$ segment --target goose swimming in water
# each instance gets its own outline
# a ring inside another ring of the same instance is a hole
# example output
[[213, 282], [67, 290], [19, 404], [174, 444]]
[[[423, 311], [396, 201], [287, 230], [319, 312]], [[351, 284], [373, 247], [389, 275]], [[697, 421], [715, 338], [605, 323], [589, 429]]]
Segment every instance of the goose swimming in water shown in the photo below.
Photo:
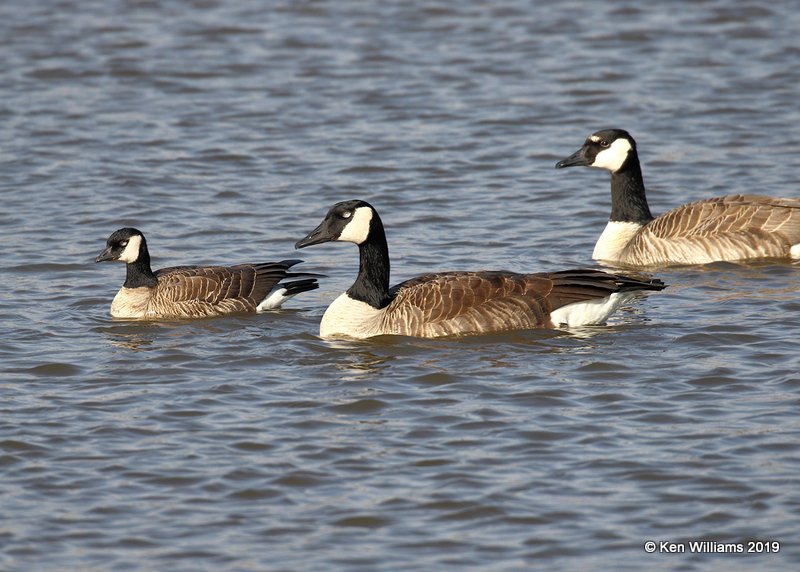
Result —
[[278, 308], [287, 300], [300, 293], [319, 288], [315, 274], [289, 272], [290, 268], [302, 261], [298, 260], [228, 266], [180, 266], [151, 271], [149, 251], [144, 236], [138, 229], [128, 227], [117, 230], [107, 239], [107, 248], [96, 258], [96, 262], [119, 261], [126, 263], [127, 269], [126, 281], [113, 300], [111, 307], [111, 316], [119, 318], [197, 318], [241, 312], [257, 312]]
[[677, 207], [655, 218], [649, 208], [635, 141], [628, 132], [620, 129], [606, 129], [591, 134], [579, 150], [556, 164], [556, 168], [586, 166], [602, 168], [611, 172], [611, 188], [612, 204], [609, 222], [597, 242], [593, 254], [593, 259], [631, 266], [682, 264], [703, 264], [718, 261], [737, 261], [760, 258], [800, 258], [800, 198], [776, 198], [759, 195], [732, 195], [701, 200]]
[[332, 241], [353, 242], [359, 247], [360, 265], [358, 276], [351, 287], [330, 304], [320, 321], [321, 338], [349, 337], [362, 338], [388, 334], [423, 337], [488, 333], [501, 331], [601, 324], [622, 304], [641, 290], [663, 290], [666, 286], [659, 280], [644, 281], [599, 271], [582, 269], [548, 273], [526, 274], [498, 271], [466, 271], [423, 274], [389, 288], [390, 265], [387, 241], [381, 218], [369, 203], [359, 200], [350, 200], [334, 204], [319, 226], [296, 244], [297, 249]]

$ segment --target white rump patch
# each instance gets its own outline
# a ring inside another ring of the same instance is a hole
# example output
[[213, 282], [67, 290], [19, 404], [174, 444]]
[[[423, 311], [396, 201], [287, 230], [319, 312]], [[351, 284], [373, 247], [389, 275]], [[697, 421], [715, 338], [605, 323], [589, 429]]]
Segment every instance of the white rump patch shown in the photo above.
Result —
[[800, 244], [794, 244], [790, 249], [790, 257], [793, 258], [800, 258]]
[[373, 212], [371, 208], [362, 206], [354, 210], [353, 215], [340, 234], [337, 240], [340, 241], [352, 242], [356, 244], [361, 244], [367, 240], [369, 234], [372, 217]]
[[620, 260], [625, 249], [635, 236], [641, 229], [643, 225], [633, 222], [609, 221], [597, 242], [593, 251], [592, 258], [596, 260], [616, 261]]
[[140, 251], [142, 237], [139, 235], [133, 235], [128, 240], [128, 244], [120, 255], [118, 260], [127, 263], [133, 263], [138, 259]]
[[606, 169], [612, 172], [618, 171], [627, 158], [632, 146], [630, 142], [624, 138], [618, 138], [607, 148], [597, 154], [594, 161], [591, 166]]
[[297, 294], [286, 295], [287, 289], [282, 286], [277, 286], [265, 299], [260, 302], [256, 308], [256, 312], [261, 312], [279, 308], [288, 300], [294, 297]]
[[612, 294], [605, 298], [569, 304], [551, 312], [550, 318], [553, 324], [557, 327], [561, 326], [574, 327], [603, 324], [620, 306], [633, 296], [635, 292], [621, 292]]

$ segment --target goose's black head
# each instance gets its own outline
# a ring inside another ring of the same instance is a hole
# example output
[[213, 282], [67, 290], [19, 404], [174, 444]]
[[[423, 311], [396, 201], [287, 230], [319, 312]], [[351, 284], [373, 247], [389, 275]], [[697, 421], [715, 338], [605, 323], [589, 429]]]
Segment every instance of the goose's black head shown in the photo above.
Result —
[[127, 227], [115, 231], [106, 241], [107, 248], [95, 258], [95, 262], [112, 261], [120, 261], [130, 264], [139, 261], [141, 256], [147, 256], [146, 242], [142, 233], [138, 229]]
[[350, 242], [361, 245], [368, 241], [370, 237], [379, 228], [382, 233], [382, 224], [376, 210], [368, 203], [361, 200], [348, 200], [336, 204], [332, 206], [319, 226], [295, 244], [298, 249], [317, 244], [334, 241]]
[[596, 132], [589, 136], [582, 147], [570, 156], [558, 162], [555, 167], [560, 168], [575, 166], [586, 166], [603, 168], [613, 173], [617, 172], [624, 168], [630, 159], [638, 161], [635, 141], [627, 131], [620, 129], [605, 129]]

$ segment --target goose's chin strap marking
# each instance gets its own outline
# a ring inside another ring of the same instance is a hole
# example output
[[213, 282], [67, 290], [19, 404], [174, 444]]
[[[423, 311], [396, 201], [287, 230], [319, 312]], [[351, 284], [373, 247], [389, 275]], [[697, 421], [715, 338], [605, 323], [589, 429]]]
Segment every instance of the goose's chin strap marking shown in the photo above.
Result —
[[143, 237], [140, 235], [132, 235], [128, 240], [128, 242], [124, 249], [117, 259], [126, 263], [133, 263], [137, 261], [140, 255]]
[[629, 155], [633, 148], [630, 142], [624, 138], [618, 138], [611, 143], [609, 147], [597, 153], [594, 160], [591, 165], [592, 167], [601, 168], [614, 172], [619, 171], [627, 160]]
[[365, 243], [369, 238], [371, 231], [371, 223], [374, 212], [371, 208], [362, 206], [355, 209], [352, 214], [350, 220], [342, 230], [336, 241], [352, 242], [358, 245]]

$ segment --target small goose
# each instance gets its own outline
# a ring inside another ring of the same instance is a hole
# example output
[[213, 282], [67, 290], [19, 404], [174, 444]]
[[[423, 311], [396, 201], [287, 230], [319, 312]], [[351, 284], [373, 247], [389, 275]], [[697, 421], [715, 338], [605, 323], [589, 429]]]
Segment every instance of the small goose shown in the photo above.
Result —
[[335, 203], [319, 226], [295, 245], [300, 248], [331, 241], [352, 242], [359, 246], [360, 268], [354, 284], [327, 307], [320, 325], [320, 338], [344, 337], [363, 338], [387, 334], [426, 337], [485, 333], [512, 330], [601, 324], [624, 302], [640, 290], [662, 290], [665, 284], [656, 280], [647, 282], [593, 270], [570, 270], [552, 273], [526, 274], [499, 271], [447, 272], [424, 274], [389, 288], [390, 262], [384, 227], [376, 210], [361, 199]]
[[612, 203], [610, 220], [595, 246], [593, 258], [623, 265], [640, 266], [678, 264], [702, 264], [718, 261], [732, 261], [759, 258], [800, 258], [800, 199], [787, 199], [756, 195], [734, 195], [711, 198], [683, 205], [654, 218], [649, 209], [635, 141], [628, 132], [620, 129], [607, 129], [591, 134], [579, 150], [556, 164], [556, 168], [587, 166], [603, 168], [611, 172], [611, 189]]
[[[256, 312], [278, 308], [287, 300], [297, 294], [318, 288], [315, 274], [287, 272], [301, 260], [288, 260], [272, 263], [243, 264], [234, 266], [187, 266], [173, 267], [152, 271], [147, 243], [142, 233], [134, 228], [122, 228], [113, 233], [107, 240], [107, 248], [96, 258], [95, 262], [112, 261], [126, 262], [127, 268], [126, 281], [113, 300], [110, 314], [117, 318], [192, 318], [214, 316], [242, 312]], [[290, 282], [280, 282], [292, 278], [303, 278]]]

